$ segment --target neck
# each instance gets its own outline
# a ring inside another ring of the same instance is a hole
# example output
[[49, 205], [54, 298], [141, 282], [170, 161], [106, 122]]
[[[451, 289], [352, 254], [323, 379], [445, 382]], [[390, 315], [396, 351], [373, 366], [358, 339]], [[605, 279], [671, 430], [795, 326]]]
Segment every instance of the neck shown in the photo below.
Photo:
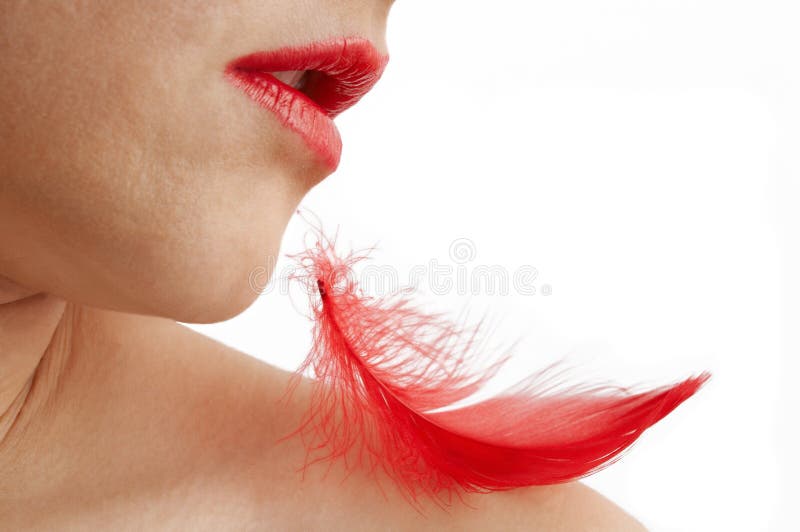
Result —
[[66, 302], [53, 296], [28, 290], [0, 277], [0, 445], [5, 440], [28, 400], [36, 371], [47, 352], [53, 348], [52, 341], [65, 315]]

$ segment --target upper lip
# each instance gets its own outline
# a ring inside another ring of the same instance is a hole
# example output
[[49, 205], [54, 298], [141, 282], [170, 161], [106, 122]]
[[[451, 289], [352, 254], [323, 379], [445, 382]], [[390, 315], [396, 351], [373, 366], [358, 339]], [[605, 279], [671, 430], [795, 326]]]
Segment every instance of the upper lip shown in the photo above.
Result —
[[369, 40], [358, 37], [348, 37], [303, 45], [253, 53], [237, 59], [228, 64], [226, 71], [233, 76], [249, 75], [268, 76], [304, 95], [332, 118], [354, 105], [375, 85], [382, 74], [388, 61], [388, 55], [381, 54]]

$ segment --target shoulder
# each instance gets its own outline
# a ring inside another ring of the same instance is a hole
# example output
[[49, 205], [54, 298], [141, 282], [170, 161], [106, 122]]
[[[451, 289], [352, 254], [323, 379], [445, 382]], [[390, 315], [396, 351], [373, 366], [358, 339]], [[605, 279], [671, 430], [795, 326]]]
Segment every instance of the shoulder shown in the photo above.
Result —
[[231, 403], [219, 402], [217, 408], [225, 412], [221, 429], [232, 435], [229, 444], [237, 457], [229, 474], [238, 476], [240, 485], [260, 510], [255, 514], [262, 525], [296, 526], [302, 522], [303, 528], [327, 528], [334, 522], [349, 530], [385, 528], [423, 530], [585, 530], [637, 531], [645, 529], [642, 525], [602, 495], [580, 483], [522, 489], [486, 494], [469, 494], [445, 509], [432, 503], [425, 505], [421, 512], [408, 503], [384, 477], [378, 486], [373, 476], [364, 471], [345, 471], [343, 463], [321, 463], [301, 471], [306, 457], [305, 448], [300, 438], [286, 438], [301, 422], [310, 397], [311, 383], [303, 379], [291, 395], [285, 394], [292, 375], [192, 332], [190, 342], [203, 349], [200, 364], [221, 389], [215, 394]]
[[643, 525], [615, 504], [597, 492], [578, 482], [554, 486], [529, 488], [508, 493], [507, 500], [499, 500], [494, 503], [497, 507], [496, 511], [501, 515], [508, 515], [518, 529], [525, 529], [525, 523], [536, 519], [542, 530], [563, 531], [582, 530], [605, 531], [645, 531]]

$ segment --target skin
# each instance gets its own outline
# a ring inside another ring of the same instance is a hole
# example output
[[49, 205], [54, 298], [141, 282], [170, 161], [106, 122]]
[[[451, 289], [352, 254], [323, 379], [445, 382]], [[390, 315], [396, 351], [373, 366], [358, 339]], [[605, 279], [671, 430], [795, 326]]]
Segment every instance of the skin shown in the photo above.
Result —
[[211, 322], [231, 318], [249, 306], [258, 294], [248, 286], [248, 272], [271, 265], [287, 220], [304, 194], [328, 173], [301, 141], [222, 79], [226, 62], [245, 54], [340, 35], [362, 35], [385, 51], [385, 26], [391, 0], [339, 0], [207, 2], [4, 2], [0, 9], [0, 131], [0, 383], [0, 523], [12, 530], [71, 529], [313, 530], [317, 529], [476, 530], [639, 530], [642, 526], [605, 499], [578, 483], [467, 497], [444, 510], [424, 500], [420, 512], [408, 504], [389, 482], [356, 470], [346, 478], [340, 462], [298, 473], [306, 452], [298, 438], [281, 439], [294, 429], [308, 404], [310, 383], [304, 380], [293, 395], [281, 403], [289, 374], [193, 332], [176, 321]]

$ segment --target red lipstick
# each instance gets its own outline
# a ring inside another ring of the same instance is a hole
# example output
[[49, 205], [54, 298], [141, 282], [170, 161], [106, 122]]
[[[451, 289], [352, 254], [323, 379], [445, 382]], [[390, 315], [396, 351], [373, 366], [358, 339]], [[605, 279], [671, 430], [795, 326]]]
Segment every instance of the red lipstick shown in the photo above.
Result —
[[261, 106], [273, 112], [283, 125], [301, 136], [310, 149], [333, 171], [338, 165], [341, 154], [341, 139], [333, 118], [353, 105], [377, 83], [388, 61], [388, 56], [380, 54], [368, 40], [356, 37], [346, 37], [294, 47], [287, 47], [265, 52], [258, 52], [236, 59], [227, 65], [225, 72], [227, 79]]

